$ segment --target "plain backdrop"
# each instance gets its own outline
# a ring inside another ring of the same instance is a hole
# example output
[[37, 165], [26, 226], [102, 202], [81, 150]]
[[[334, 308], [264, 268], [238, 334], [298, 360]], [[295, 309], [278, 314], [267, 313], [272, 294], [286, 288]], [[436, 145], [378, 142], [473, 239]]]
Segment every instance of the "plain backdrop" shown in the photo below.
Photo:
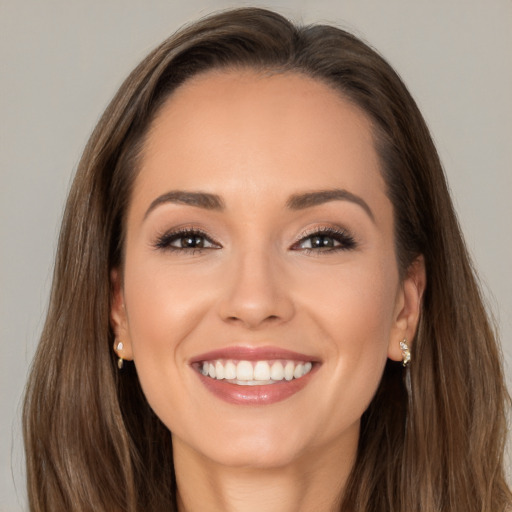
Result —
[[0, 96], [0, 411], [0, 512], [27, 510], [20, 425], [21, 398], [27, 373], [44, 319], [59, 225], [67, 190], [86, 140], [104, 108], [126, 75], [147, 52], [182, 25], [218, 9], [246, 5], [266, 6], [298, 21], [334, 23], [357, 34], [379, 50], [399, 72], [420, 106], [434, 137], [446, 171], [460, 220], [491, 310], [500, 325], [507, 374], [511, 374], [512, 346], [512, 0], [285, 0], [252, 3], [204, 0], [171, 1], [99, 0], [0, 0], [0, 63], [2, 76]]

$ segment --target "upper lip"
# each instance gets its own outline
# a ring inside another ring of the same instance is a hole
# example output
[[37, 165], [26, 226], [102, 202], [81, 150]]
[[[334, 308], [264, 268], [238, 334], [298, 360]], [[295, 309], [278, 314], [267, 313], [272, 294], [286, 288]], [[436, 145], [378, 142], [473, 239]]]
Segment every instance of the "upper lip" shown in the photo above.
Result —
[[319, 362], [318, 358], [308, 355], [272, 346], [255, 347], [243, 346], [232, 346], [207, 352], [194, 357], [190, 360], [190, 364], [221, 359], [244, 360], [250, 361], [269, 360], [290, 360], [308, 362]]

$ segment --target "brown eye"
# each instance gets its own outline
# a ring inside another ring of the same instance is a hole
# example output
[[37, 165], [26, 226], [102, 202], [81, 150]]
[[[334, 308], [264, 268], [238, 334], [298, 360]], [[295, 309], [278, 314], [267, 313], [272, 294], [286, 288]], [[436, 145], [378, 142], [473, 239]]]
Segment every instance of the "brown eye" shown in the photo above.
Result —
[[356, 243], [353, 237], [345, 231], [329, 229], [325, 230], [317, 231], [302, 237], [292, 248], [293, 250], [316, 251], [322, 251], [326, 252], [330, 251], [347, 250], [354, 248]]
[[187, 248], [203, 248], [208, 245], [208, 243], [203, 236], [199, 235], [193, 235], [189, 236], [185, 236], [178, 238], [169, 244], [174, 247]]
[[317, 235], [309, 237], [300, 244], [300, 248], [306, 248], [310, 249], [317, 248], [332, 248], [341, 244], [331, 236], [325, 235]]
[[159, 237], [155, 245], [159, 249], [164, 249], [180, 251], [211, 249], [216, 249], [220, 248], [220, 245], [214, 242], [205, 234], [199, 231], [187, 230], [188, 231], [183, 231], [167, 233]]

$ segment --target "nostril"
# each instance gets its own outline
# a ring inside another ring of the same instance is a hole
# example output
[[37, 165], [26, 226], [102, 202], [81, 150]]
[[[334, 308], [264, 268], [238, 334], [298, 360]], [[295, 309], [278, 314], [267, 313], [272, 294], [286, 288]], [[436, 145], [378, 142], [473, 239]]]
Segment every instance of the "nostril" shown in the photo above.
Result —
[[251, 319], [245, 318], [241, 316], [235, 315], [231, 315], [227, 317], [226, 316], [226, 320], [230, 322], [255, 323], [259, 324], [262, 323], [268, 323], [268, 322], [272, 323], [278, 321], [280, 321], [280, 316], [276, 315], [270, 315], [259, 320]]

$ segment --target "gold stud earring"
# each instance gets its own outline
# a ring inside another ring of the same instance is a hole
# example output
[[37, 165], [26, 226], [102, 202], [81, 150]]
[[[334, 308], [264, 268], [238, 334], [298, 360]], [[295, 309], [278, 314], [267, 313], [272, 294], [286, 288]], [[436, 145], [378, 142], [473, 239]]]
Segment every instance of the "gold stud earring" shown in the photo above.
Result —
[[402, 363], [405, 368], [408, 364], [409, 364], [411, 359], [411, 355], [410, 350], [405, 337], [400, 343], [400, 347], [402, 354]]
[[118, 359], [117, 366], [118, 364], [118, 368], [120, 371], [123, 367], [124, 360], [123, 359], [119, 354], [123, 349], [124, 347], [122, 342], [118, 342], [116, 346], [116, 344], [114, 344], [114, 350], [119, 357]]

